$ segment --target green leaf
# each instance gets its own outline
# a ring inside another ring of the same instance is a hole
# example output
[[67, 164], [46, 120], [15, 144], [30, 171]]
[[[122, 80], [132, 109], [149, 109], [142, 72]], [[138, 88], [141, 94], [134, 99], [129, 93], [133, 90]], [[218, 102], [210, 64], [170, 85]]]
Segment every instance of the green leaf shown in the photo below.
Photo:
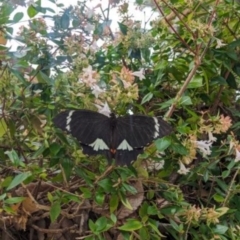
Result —
[[57, 219], [60, 214], [61, 210], [61, 207], [60, 202], [55, 202], [51, 207], [50, 212], [50, 216], [51, 222], [53, 222]]
[[131, 205], [125, 196], [126, 195], [124, 195], [120, 192], [119, 191], [119, 196], [121, 201], [125, 207], [131, 210], [133, 209]]
[[103, 188], [106, 192], [111, 192], [113, 189], [113, 184], [111, 180], [112, 179], [107, 178], [106, 179], [100, 180], [97, 184]]
[[95, 223], [96, 228], [96, 232], [100, 232], [104, 231], [108, 229], [107, 225], [107, 221], [108, 222], [106, 217], [105, 216], [101, 216], [103, 217], [98, 218], [96, 222]]
[[28, 16], [31, 18], [35, 17], [38, 13], [39, 12], [35, 9], [37, 8], [35, 8], [31, 5], [30, 5], [27, 10]]
[[90, 229], [92, 232], [96, 232], [96, 227], [94, 223], [90, 218], [89, 220], [89, 224], [88, 224]]
[[184, 145], [177, 143], [173, 143], [175, 144], [170, 145], [170, 148], [175, 152], [180, 154], [181, 155], [187, 155], [188, 153], [188, 152], [187, 148], [183, 146]]
[[227, 78], [226, 81], [230, 88], [238, 90], [238, 85], [236, 81], [235, 76], [231, 73], [230, 73]]
[[216, 227], [212, 229], [214, 233], [218, 234], [222, 234], [221, 235], [226, 233], [228, 229], [228, 227], [229, 226], [223, 225], [218, 224], [217, 226], [216, 224]]
[[150, 239], [149, 232], [147, 228], [146, 227], [142, 227], [139, 231], [140, 240], [141, 239]]
[[2, 201], [6, 198], [7, 194], [5, 193], [1, 195], [0, 196], [0, 201]]
[[157, 233], [160, 237], [164, 237], [160, 232], [160, 230], [159, 232], [157, 225], [158, 227], [158, 223], [156, 221], [149, 219], [148, 223], [148, 227], [149, 225], [151, 229]]
[[11, 176], [9, 176], [5, 178], [1, 183], [0, 188], [5, 188], [9, 186], [12, 181], [13, 177]]
[[53, 202], [53, 196], [49, 191], [47, 194], [48, 199], [52, 204]]
[[230, 170], [226, 170], [222, 172], [222, 177], [224, 178], [228, 177], [231, 173], [231, 171]]
[[128, 184], [124, 183], [122, 183], [123, 188], [128, 192], [132, 194], [136, 194], [137, 192], [136, 188], [135, 188], [132, 186]]
[[158, 208], [157, 210], [156, 206], [150, 206], [152, 205], [148, 206], [147, 210], [147, 214], [150, 215], [154, 215], [158, 214]]
[[49, 76], [42, 71], [39, 71], [39, 74], [38, 72], [37, 77], [40, 83], [41, 82], [46, 83], [46, 84], [51, 85], [53, 84], [53, 80], [50, 78], [49, 77]]
[[92, 197], [92, 193], [90, 189], [85, 187], [80, 187], [80, 189], [82, 192], [85, 199], [90, 198]]
[[5, 204], [14, 204], [22, 202], [25, 198], [26, 197], [11, 197], [13, 198], [9, 198], [4, 201]]
[[65, 158], [61, 158], [61, 161], [60, 162], [63, 168], [64, 172], [65, 176], [66, 174], [67, 179], [69, 179], [72, 173], [73, 165], [73, 164], [72, 160], [66, 157]]
[[157, 139], [155, 142], [156, 147], [158, 151], [162, 152], [168, 148], [171, 144], [171, 140], [169, 138], [165, 137], [163, 138]]
[[29, 177], [33, 175], [29, 172], [25, 172], [23, 173], [22, 173], [14, 177], [14, 178], [8, 187], [7, 190], [9, 190], [20, 184]]
[[117, 218], [112, 212], [110, 216], [111, 221], [115, 224], [117, 223]]
[[7, 125], [4, 119], [2, 119], [4, 118], [0, 119], [0, 139], [7, 131]]
[[59, 151], [60, 151], [61, 147], [62, 146], [55, 142], [51, 144], [50, 144], [49, 148], [51, 153], [52, 153], [53, 156], [56, 156]]
[[221, 203], [225, 201], [225, 198], [219, 194], [215, 193], [213, 196], [213, 198], [216, 202]]
[[117, 194], [113, 194], [110, 199], [110, 212], [112, 213], [117, 209], [119, 202], [119, 198]]
[[219, 85], [227, 85], [227, 81], [226, 83], [225, 77], [224, 79], [222, 76], [219, 76], [212, 78], [211, 83], [210, 81], [211, 85], [216, 85], [214, 84]]
[[190, 97], [188, 96], [183, 96], [180, 101], [179, 105], [182, 106], [192, 105], [192, 102]]
[[119, 22], [118, 21], [119, 28], [123, 35], [127, 35], [128, 28], [127, 25], [123, 24]]
[[134, 231], [142, 228], [143, 226], [141, 222], [137, 220], [133, 219], [128, 219], [126, 223], [123, 225], [117, 228], [120, 230], [127, 231]]
[[151, 100], [153, 96], [153, 93], [149, 92], [148, 94], [144, 96], [141, 102], [141, 104], [143, 104]]
[[60, 20], [61, 26], [63, 29], [68, 29], [70, 24], [70, 20], [69, 16], [67, 12], [65, 12], [62, 16]]
[[14, 15], [13, 20], [14, 21], [12, 22], [17, 23], [22, 19], [24, 15], [23, 12], [18, 12]]
[[196, 76], [190, 81], [190, 82], [187, 87], [188, 88], [199, 88], [203, 86], [203, 80], [202, 76], [198, 76], [200, 75]]
[[145, 216], [147, 216], [148, 205], [149, 207], [148, 203], [144, 202], [140, 207], [139, 211], [139, 215], [141, 218], [145, 218]]
[[105, 194], [101, 192], [97, 192], [95, 198], [95, 200], [97, 204], [102, 205], [104, 201], [106, 195]]

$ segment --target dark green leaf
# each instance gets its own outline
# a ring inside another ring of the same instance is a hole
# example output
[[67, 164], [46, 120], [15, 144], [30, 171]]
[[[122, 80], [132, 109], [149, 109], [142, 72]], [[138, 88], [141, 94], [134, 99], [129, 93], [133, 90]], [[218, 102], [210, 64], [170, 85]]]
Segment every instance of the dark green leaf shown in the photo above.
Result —
[[65, 12], [62, 16], [60, 20], [61, 23], [61, 27], [64, 29], [68, 29], [70, 24], [70, 20], [69, 15]]
[[228, 226], [218, 224], [217, 226], [216, 224], [216, 227], [212, 229], [215, 234], [221, 234], [221, 235], [226, 233], [229, 228]]
[[23, 12], [18, 12], [14, 15], [13, 20], [14, 21], [12, 22], [17, 23], [22, 19], [24, 15]]
[[123, 35], [126, 35], [128, 30], [128, 29], [127, 25], [123, 24], [119, 22], [118, 21], [119, 28]]

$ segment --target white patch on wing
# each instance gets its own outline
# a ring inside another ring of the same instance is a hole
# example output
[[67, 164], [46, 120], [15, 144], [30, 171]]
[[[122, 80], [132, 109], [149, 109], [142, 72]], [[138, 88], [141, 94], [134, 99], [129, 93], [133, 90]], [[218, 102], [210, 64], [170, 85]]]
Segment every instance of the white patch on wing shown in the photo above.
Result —
[[70, 127], [71, 118], [74, 112], [74, 110], [70, 111], [66, 119], [66, 128], [69, 132], [71, 130]]
[[106, 144], [102, 139], [97, 138], [93, 143], [89, 144], [89, 146], [93, 147], [94, 152], [95, 151], [102, 150], [109, 150], [109, 148]]
[[133, 149], [125, 139], [121, 142], [121, 143], [117, 148], [117, 150], [129, 150], [129, 151], [133, 150]]
[[160, 124], [159, 126], [158, 119], [155, 117], [153, 117], [155, 123], [154, 128], [155, 126], [154, 138], [157, 138], [159, 135], [159, 130]]

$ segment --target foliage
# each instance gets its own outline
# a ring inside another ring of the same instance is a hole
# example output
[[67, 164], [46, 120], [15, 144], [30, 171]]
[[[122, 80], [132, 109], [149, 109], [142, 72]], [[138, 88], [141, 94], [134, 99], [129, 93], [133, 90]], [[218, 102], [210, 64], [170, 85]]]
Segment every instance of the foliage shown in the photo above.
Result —
[[[135, 6], [142, 17], [140, 21], [136, 20], [128, 1], [110, 1], [105, 10], [100, 3], [93, 8], [87, 7], [87, 1], [78, 2], [75, 6], [67, 7], [49, 0], [49, 6], [45, 8], [40, 0], [27, 4], [23, 1], [3, 0], [0, 6], [0, 53], [1, 57], [0, 76], [0, 98], [1, 116], [0, 120], [1, 202], [1, 239], [28, 239], [34, 230], [36, 239], [154, 239], [240, 239], [239, 173], [240, 145], [239, 105], [240, 63], [239, 1], [187, 1], [151, 1], [135, 0]], [[52, 118], [64, 108], [95, 109], [103, 107], [106, 101], [117, 114], [125, 114], [129, 111], [151, 115], [164, 115], [174, 127], [173, 135], [158, 140], [145, 151], [131, 167], [108, 166], [102, 156], [90, 157], [83, 155], [76, 141], [52, 125]], [[113, 30], [110, 13], [117, 10], [119, 17], [118, 30]], [[5, 45], [7, 39], [19, 42], [16, 51]], [[25, 7], [29, 19], [25, 26], [24, 15], [18, 6]], [[16, 35], [12, 34], [16, 23], [22, 23]]]

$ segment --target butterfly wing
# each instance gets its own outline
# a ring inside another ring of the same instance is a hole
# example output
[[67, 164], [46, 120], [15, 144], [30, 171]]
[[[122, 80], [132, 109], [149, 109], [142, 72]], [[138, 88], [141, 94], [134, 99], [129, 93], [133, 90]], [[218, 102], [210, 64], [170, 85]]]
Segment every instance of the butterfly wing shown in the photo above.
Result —
[[152, 117], [141, 115], [128, 115], [130, 116], [119, 117], [117, 120], [117, 124], [114, 133], [114, 138], [113, 146], [116, 150], [115, 157], [117, 164], [125, 164], [129, 165], [131, 162], [137, 158], [137, 155], [143, 152], [143, 148], [151, 143], [155, 139], [160, 138], [171, 133], [172, 128], [169, 124], [159, 117]]
[[94, 155], [101, 154], [105, 155], [108, 159], [110, 158], [109, 147], [111, 143], [111, 129], [110, 118], [100, 113], [88, 110], [69, 110], [59, 113], [53, 120], [55, 126], [69, 133], [78, 140], [83, 148], [83, 153], [89, 155]]

